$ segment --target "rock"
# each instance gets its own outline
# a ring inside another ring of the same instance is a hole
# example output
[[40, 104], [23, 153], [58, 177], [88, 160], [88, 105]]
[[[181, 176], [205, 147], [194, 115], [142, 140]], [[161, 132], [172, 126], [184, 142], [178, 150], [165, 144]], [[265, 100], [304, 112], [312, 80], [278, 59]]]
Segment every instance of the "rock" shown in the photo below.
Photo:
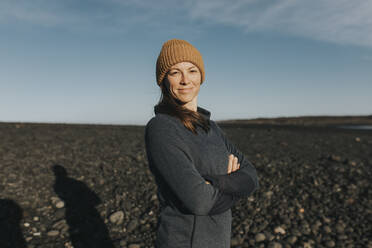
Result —
[[125, 240], [121, 240], [119, 244], [120, 246], [120, 248], [128, 247], [127, 246], [127, 241]]
[[150, 201], [156, 201], [158, 199], [157, 194], [152, 194], [151, 199], [150, 197]]
[[255, 236], [255, 242], [258, 242], [256, 243], [264, 241], [266, 238], [264, 234], [262, 233], [257, 233]]
[[292, 235], [287, 238], [287, 242], [293, 245], [294, 244], [296, 243], [297, 239], [297, 237], [293, 235]]
[[324, 232], [328, 234], [332, 232], [331, 228], [327, 225], [323, 227]]
[[124, 209], [128, 211], [130, 211], [132, 207], [132, 206], [131, 202], [127, 200], [126, 199], [123, 203]]
[[265, 198], [266, 197], [270, 199], [272, 197], [273, 193], [272, 191], [269, 191], [265, 192], [264, 196], [265, 194]]
[[128, 224], [127, 227], [126, 226], [128, 232], [132, 232], [133, 230], [137, 228], [138, 224], [138, 220], [136, 219], [131, 220]]
[[332, 220], [331, 219], [324, 216], [322, 217], [324, 222], [327, 223], [331, 223]]
[[284, 229], [285, 228], [280, 227], [282, 226], [277, 226], [276, 228], [275, 226], [274, 233], [279, 234], [277, 233], [284, 235], [286, 233]]
[[325, 243], [326, 247], [335, 247], [336, 244], [335, 243], [333, 240], [329, 240]]
[[231, 241], [231, 246], [236, 246], [241, 244], [241, 240], [240, 237], [236, 236], [232, 238]]
[[111, 223], [119, 225], [123, 223], [124, 217], [124, 212], [122, 211], [118, 211], [110, 215], [109, 219]]
[[319, 226], [315, 224], [313, 224], [311, 228], [312, 233], [316, 235], [317, 235], [319, 228]]
[[48, 232], [47, 235], [47, 236], [52, 237], [58, 236], [59, 235], [59, 231], [55, 230], [52, 230]]
[[60, 230], [66, 226], [67, 226], [67, 223], [65, 219], [61, 220], [60, 220], [56, 222], [52, 225], [52, 228], [59, 230]]
[[65, 216], [65, 209], [57, 209], [54, 215], [55, 220], [59, 220], [64, 218]]
[[358, 164], [354, 161], [349, 161], [349, 165], [354, 166], [354, 167]]
[[337, 237], [338, 240], [346, 240], [348, 238], [347, 235], [343, 234], [339, 235]]
[[[0, 123], [0, 175], [0, 191], [4, 197], [0, 201], [0, 220], [12, 217], [21, 228], [28, 247], [59, 247], [72, 248], [71, 235], [83, 231], [72, 223], [87, 209], [84, 219], [99, 217], [109, 232], [115, 247], [127, 248], [130, 244], [142, 247], [153, 247], [156, 236], [155, 232], [161, 208], [154, 179], [144, 158], [143, 127], [121, 127], [90, 126], [86, 128], [69, 125], [26, 125], [20, 129], [16, 129], [13, 124]], [[295, 248], [303, 246], [341, 248], [361, 247], [372, 248], [372, 242], [369, 238], [371, 206], [369, 173], [372, 157], [369, 151], [372, 144], [371, 133], [350, 130], [346, 131], [303, 126], [299, 128], [285, 127], [270, 127], [270, 134], [265, 127], [253, 128], [240, 124], [238, 128], [230, 125], [226, 130], [231, 139], [239, 144], [242, 152], [247, 152], [257, 169], [261, 189], [236, 204], [232, 210], [234, 216], [232, 226], [237, 248], [256, 247], [261, 248], [277, 246], [284, 248]], [[68, 178], [59, 190], [70, 190], [65, 196], [54, 187], [58, 180], [53, 171], [53, 165], [58, 162], [65, 168]], [[111, 222], [110, 217], [119, 210], [123, 211], [123, 218], [119, 217]], [[3, 209], [4, 203], [8, 205], [11, 197], [15, 206]], [[285, 232], [273, 232], [279, 225]], [[58, 202], [64, 202], [64, 206], [56, 207]], [[72, 183], [85, 178], [76, 185]], [[71, 230], [66, 222], [71, 222]]]
[[291, 230], [291, 233], [296, 236], [298, 237], [302, 236], [302, 233], [296, 228], [295, 228]]
[[127, 247], [130, 248], [141, 248], [140, 244], [138, 244], [134, 243], [136, 244], [131, 244]]
[[71, 241], [70, 241], [68, 242], [67, 242], [63, 245], [65, 245], [65, 248], [74, 248]]
[[265, 220], [259, 225], [258, 230], [259, 232], [263, 231], [265, 228], [266, 230], [266, 228], [269, 224], [269, 222]]
[[311, 234], [311, 230], [309, 226], [307, 225], [303, 225], [301, 229], [301, 232], [306, 235], [310, 235]]
[[344, 227], [341, 223], [337, 223], [335, 227], [337, 233], [343, 233], [344, 231]]
[[328, 158], [332, 161], [340, 162], [341, 161], [341, 157], [333, 154]]
[[265, 236], [268, 241], [271, 241], [275, 239], [275, 234], [274, 236], [271, 232], [267, 231], [264, 231]]
[[313, 248], [313, 247], [310, 242], [304, 242], [303, 247], [304, 248]]
[[59, 209], [64, 207], [65, 203], [58, 197], [53, 196], [49, 199], [51, 199], [52, 205], [53, 205], [57, 208]]
[[64, 201], [58, 201], [58, 203], [57, 201], [55, 205], [56, 207], [56, 208], [60, 209], [64, 207], [65, 205]]
[[270, 242], [268, 246], [268, 248], [282, 248], [282, 244], [278, 242]]

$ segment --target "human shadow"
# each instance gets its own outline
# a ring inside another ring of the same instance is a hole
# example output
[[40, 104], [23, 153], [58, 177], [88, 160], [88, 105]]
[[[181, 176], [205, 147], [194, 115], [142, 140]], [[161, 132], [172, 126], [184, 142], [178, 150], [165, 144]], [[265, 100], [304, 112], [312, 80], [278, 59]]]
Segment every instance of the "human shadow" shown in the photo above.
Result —
[[15, 248], [13, 247], [21, 248], [26, 248], [26, 242], [24, 239], [22, 231], [20, 227], [20, 222], [23, 217], [23, 211], [21, 207], [14, 201], [9, 199], [0, 199], [0, 248]]
[[66, 221], [69, 226], [70, 239], [74, 248], [88, 248], [100, 247], [115, 248], [109, 236], [108, 230], [95, 207], [101, 202], [100, 198], [84, 183], [69, 177], [65, 168], [60, 165], [53, 165], [53, 171], [55, 175], [54, 191], [65, 203], [65, 213]]

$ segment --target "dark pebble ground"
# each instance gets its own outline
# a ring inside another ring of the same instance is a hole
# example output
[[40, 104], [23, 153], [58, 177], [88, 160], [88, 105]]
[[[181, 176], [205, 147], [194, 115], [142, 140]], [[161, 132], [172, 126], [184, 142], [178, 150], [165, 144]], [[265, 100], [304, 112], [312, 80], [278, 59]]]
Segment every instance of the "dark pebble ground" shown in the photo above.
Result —
[[[131, 247], [153, 247], [159, 206], [153, 177], [148, 168], [144, 143], [144, 126], [135, 126], [30, 124], [0, 123], [0, 247]], [[315, 127], [252, 125], [221, 125], [228, 137], [247, 157], [257, 168], [261, 188], [250, 197], [242, 199], [233, 208], [232, 247], [372, 247], [372, 131]]]

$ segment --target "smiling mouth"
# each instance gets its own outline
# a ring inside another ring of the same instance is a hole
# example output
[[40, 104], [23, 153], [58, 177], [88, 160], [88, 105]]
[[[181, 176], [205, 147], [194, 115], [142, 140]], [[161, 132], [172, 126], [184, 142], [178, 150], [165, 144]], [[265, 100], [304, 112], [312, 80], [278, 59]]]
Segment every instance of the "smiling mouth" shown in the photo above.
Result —
[[186, 88], [184, 89], [178, 89], [181, 91], [189, 91], [193, 88]]

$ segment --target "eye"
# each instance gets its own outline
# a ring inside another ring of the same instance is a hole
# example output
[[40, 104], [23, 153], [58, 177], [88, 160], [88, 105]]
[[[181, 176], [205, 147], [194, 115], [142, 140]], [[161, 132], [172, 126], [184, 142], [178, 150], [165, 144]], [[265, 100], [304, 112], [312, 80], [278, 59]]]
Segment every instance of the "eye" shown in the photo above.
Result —
[[197, 72], [197, 70], [191, 70], [192, 74], [193, 73]]

